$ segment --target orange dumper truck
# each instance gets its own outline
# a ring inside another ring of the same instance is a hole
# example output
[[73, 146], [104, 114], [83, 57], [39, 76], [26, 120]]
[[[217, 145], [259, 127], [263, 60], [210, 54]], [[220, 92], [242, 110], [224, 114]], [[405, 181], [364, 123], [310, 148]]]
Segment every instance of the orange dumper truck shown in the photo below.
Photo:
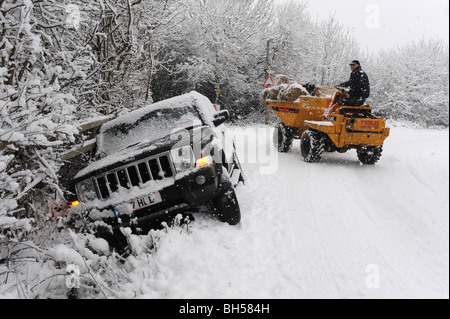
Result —
[[390, 134], [390, 129], [386, 127], [386, 120], [382, 117], [378, 117], [372, 114], [372, 108], [368, 105], [355, 107], [342, 105], [342, 101], [345, 96], [344, 88], [338, 88], [339, 91], [334, 93], [331, 97], [325, 98], [310, 96], [301, 96], [294, 102], [283, 102], [272, 100], [265, 100], [266, 105], [275, 112], [281, 121], [275, 129], [273, 142], [279, 152], [287, 152], [291, 149], [294, 139], [301, 139], [301, 155], [306, 162], [313, 163], [321, 161], [324, 151], [344, 153], [351, 149], [356, 149], [360, 161], [364, 164], [376, 164], [381, 157], [384, 142]]

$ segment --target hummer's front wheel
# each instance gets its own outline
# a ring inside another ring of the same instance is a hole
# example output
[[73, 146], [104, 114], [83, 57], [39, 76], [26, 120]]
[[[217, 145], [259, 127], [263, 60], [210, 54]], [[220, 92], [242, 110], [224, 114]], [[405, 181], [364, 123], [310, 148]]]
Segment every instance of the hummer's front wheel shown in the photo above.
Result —
[[232, 226], [239, 224], [241, 218], [241, 214], [239, 205], [235, 191], [233, 187], [229, 187], [217, 197], [213, 201], [213, 206], [215, 214], [219, 219], [220, 221], [225, 222]]

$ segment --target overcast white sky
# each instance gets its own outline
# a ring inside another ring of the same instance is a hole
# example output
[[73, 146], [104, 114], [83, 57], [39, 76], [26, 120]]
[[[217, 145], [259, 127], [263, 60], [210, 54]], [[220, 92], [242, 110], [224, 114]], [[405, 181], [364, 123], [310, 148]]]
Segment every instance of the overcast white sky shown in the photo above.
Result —
[[309, 12], [313, 18], [325, 19], [331, 14], [335, 14], [336, 18], [345, 26], [348, 27], [360, 44], [361, 49], [376, 52], [382, 49], [394, 48], [399, 45], [409, 43], [414, 40], [419, 40], [423, 38], [440, 38], [448, 44], [449, 40], [449, 0], [308, 0]]

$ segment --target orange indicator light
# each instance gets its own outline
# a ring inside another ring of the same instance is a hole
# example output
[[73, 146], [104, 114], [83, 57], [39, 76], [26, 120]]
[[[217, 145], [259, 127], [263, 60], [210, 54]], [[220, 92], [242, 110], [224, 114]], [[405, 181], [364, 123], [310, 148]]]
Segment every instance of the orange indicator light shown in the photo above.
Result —
[[79, 205], [81, 203], [78, 201], [73, 201], [70, 206], [70, 207], [74, 207]]
[[210, 159], [209, 156], [207, 157], [205, 157], [198, 160], [197, 163], [198, 166], [204, 166], [209, 164], [210, 163]]

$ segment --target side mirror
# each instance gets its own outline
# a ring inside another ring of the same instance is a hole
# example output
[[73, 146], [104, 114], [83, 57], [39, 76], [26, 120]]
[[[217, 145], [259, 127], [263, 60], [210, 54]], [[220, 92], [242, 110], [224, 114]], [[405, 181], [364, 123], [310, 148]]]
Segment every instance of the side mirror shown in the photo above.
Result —
[[230, 114], [228, 110], [222, 110], [214, 115], [213, 125], [218, 126], [222, 124], [230, 119]]

